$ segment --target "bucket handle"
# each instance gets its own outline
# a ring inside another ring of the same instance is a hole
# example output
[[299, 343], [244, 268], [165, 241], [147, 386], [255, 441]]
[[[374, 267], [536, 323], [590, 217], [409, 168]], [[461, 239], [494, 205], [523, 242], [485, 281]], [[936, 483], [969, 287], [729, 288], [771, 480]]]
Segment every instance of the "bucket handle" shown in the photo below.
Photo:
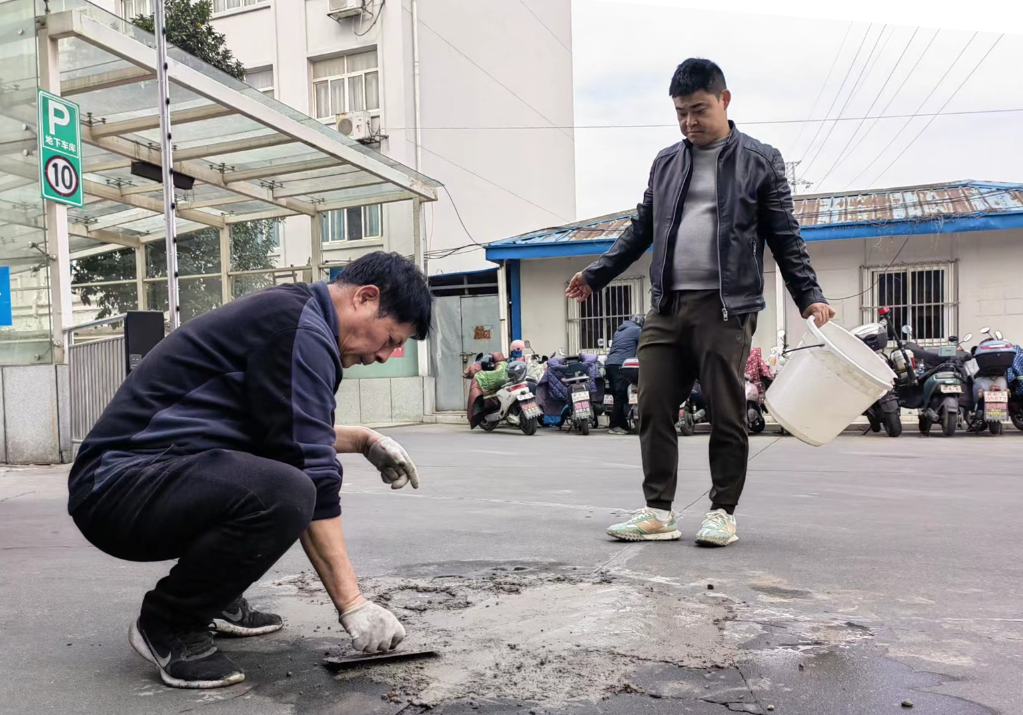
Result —
[[790, 349], [782, 352], [782, 355], [785, 356], [798, 351], [816, 348], [827, 347], [823, 342], [819, 344], [809, 345]]
[[[815, 318], [812, 314], [806, 320], [809, 330], [819, 339], [824, 340], [824, 337], [817, 326]], [[783, 351], [782, 355], [784, 356], [797, 351], [816, 348], [826, 347], [826, 342], [821, 342], [823, 343], [794, 348], [787, 351]]]

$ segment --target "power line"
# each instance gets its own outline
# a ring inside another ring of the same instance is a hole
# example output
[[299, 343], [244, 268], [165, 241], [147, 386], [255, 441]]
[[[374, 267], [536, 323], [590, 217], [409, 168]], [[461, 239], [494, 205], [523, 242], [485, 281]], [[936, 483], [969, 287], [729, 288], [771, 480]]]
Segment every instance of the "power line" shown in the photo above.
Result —
[[[490, 73], [434, 29], [421, 19], [418, 19], [419, 24], [425, 27], [457, 53], [486, 75], [525, 105], [535, 112], [552, 126], [554, 126], [554, 122], [524, 99], [513, 90]], [[411, 15], [411, 11], [403, 7]]]
[[568, 220], [544, 207], [508, 189], [465, 167], [430, 149], [425, 146], [421, 146], [422, 150], [427, 152], [435, 156], [477, 178], [521, 200], [534, 206], [566, 223]]
[[854, 66], [857, 60], [872, 26], [871, 22], [861, 40], [853, 59], [845, 75], [838, 91], [824, 116], [823, 122], [819, 125], [804, 154], [800, 159], [804, 159], [806, 154], [813, 146], [819, 136], [824, 124], [829, 116], [842, 93]]
[[[886, 79], [880, 90], [879, 90], [867, 111], [868, 116], [881, 97], [912, 44], [920, 29], [918, 26], [914, 31], [909, 40]], [[861, 120], [853, 133], [845, 145], [839, 153], [836, 160], [821, 179], [817, 182], [820, 186], [826, 180], [840, 163], [846, 151], [856, 137], [866, 120]]]
[[[972, 77], [998, 44], [1004, 36], [1003, 32], [995, 41], [963, 81], [957, 87], [950, 97], [945, 102], [940, 109], [944, 109], [955, 97], [967, 82]], [[934, 121], [934, 117], [932, 117], [907, 145], [879, 175], [873, 180], [876, 182], [882, 178], [892, 167], [913, 145]]]
[[[967, 110], [938, 113], [924, 113], [918, 112], [907, 114], [838, 117], [827, 119], [735, 120], [739, 124], [746, 126], [759, 126], [826, 123], [831, 122], [852, 122], [870, 120], [881, 120], [941, 116], [961, 116], [1010, 113], [1023, 113], [1023, 107], [981, 110]], [[541, 126], [448, 126], [421, 127], [423, 131], [491, 131], [586, 130], [648, 129], [679, 128], [677, 123], [644, 123], [640, 124]], [[411, 131], [414, 127], [404, 127], [388, 126], [390, 131]]]
[[[969, 41], [959, 53], [949, 67], [920, 104], [917, 109], [917, 114], [929, 100], [944, 81], [952, 70], [958, 63], [962, 57], [979, 33], [980, 32], [974, 32]], [[847, 186], [852, 185], [876, 163], [903, 133], [915, 117], [910, 117], [907, 121], [898, 131], [879, 153]]]
[[[823, 83], [808, 115], [808, 120], [811, 119], [830, 80], [832, 74], [854, 24], [851, 20], [847, 27], [839, 48], [835, 56]], [[794, 152], [806, 130], [807, 124], [804, 124], [792, 147]]]
[[[884, 25], [875, 41], [854, 83], [853, 88], [840, 109], [837, 116], [840, 118], [856, 94], [858, 89], [861, 85], [861, 81], [865, 76], [870, 65], [870, 58], [873, 56], [879, 42], [888, 25]], [[807, 164], [806, 171], [808, 172], [810, 168], [819, 157], [838, 124], [834, 121], [829, 129], [825, 137], [820, 144], [815, 155]]]
[[519, 0], [520, 3], [548, 32], [563, 48], [571, 54], [572, 50], [566, 45], [562, 41], [538, 15], [530, 9], [524, 0]]
[[[885, 105], [878, 113], [883, 116], [896, 98], [900, 96], [902, 90], [908, 82], [927, 53], [941, 31], [940, 27], [931, 37], [923, 51], [893, 94]], [[839, 159], [839, 165], [850, 157], [854, 155], [865, 139], [877, 128], [879, 121], [875, 119], [868, 129], [860, 138], [848, 153], [844, 157]]]
[[450, 201], [458, 219], [462, 227], [466, 234], [475, 245], [481, 245], [472, 235], [466, 226], [459, 211], [456, 203], [447, 187], [442, 185], [441, 187], [447, 195]]

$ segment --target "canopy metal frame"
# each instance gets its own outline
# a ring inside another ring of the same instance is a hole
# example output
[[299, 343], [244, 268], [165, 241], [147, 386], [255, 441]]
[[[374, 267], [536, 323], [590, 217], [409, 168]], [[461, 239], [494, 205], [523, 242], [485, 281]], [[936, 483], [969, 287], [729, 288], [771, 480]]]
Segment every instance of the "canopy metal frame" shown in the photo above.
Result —
[[[354, 141], [172, 47], [166, 61], [166, 74], [171, 86], [170, 124], [174, 127], [173, 172], [194, 178], [195, 188], [189, 192], [172, 192], [181, 232], [209, 226], [220, 231], [222, 252], [230, 253], [230, 226], [251, 221], [303, 216], [310, 218], [310, 266], [314, 278], [323, 271], [322, 213], [342, 209], [404, 201], [411, 201], [415, 260], [424, 269], [421, 203], [435, 201], [440, 184]], [[4, 210], [2, 220], [10, 225], [45, 229], [50, 270], [51, 332], [55, 363], [66, 362], [65, 336], [72, 325], [71, 261], [90, 255], [128, 248], [136, 251], [140, 286], [145, 277], [145, 245], [165, 238], [166, 231], [154, 227], [153, 217], [164, 214], [163, 184], [134, 176], [128, 171], [137, 160], [163, 168], [156, 80], [159, 62], [156, 39], [123, 20], [81, 0], [60, 0], [60, 9], [35, 18], [40, 87], [82, 104], [83, 184], [87, 205], [78, 210], [45, 201], [45, 214]], [[23, 139], [25, 160], [10, 151], [0, 152], [0, 174], [18, 178], [11, 185], [39, 179], [33, 140]], [[0, 110], [5, 116], [34, 125], [35, 93], [23, 89], [4, 97]], [[104, 93], [128, 91], [143, 104], [126, 112], [113, 109], [108, 117], [86, 109], [105, 107]], [[100, 60], [71, 67], [60, 65], [70, 55], [69, 46]], [[229, 273], [230, 255], [220, 255], [224, 273]], [[230, 290], [225, 282], [223, 299], [230, 300]]]

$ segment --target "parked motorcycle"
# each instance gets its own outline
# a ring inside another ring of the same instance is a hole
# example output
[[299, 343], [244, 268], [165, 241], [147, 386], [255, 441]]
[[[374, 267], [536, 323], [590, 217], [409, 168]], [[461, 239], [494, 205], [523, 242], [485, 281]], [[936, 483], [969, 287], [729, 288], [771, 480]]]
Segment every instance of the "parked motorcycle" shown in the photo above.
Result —
[[629, 432], [634, 433], [638, 432], [639, 426], [638, 409], [639, 375], [639, 359], [634, 357], [625, 360], [621, 369], [621, 374], [629, 383], [627, 393], [626, 422]]
[[[899, 437], [902, 432], [901, 412], [898, 393], [894, 388], [872, 404], [864, 413], [868, 420], [871, 430], [876, 433], [883, 428], [890, 437]], [[883, 352], [888, 344], [891, 331], [888, 320], [891, 309], [884, 307], [878, 310], [878, 322], [865, 324], [850, 331], [882, 358], [895, 370], [894, 360]], [[898, 380], [899, 373], [895, 372]]]
[[[747, 427], [750, 432], [754, 434], [758, 434], [763, 432], [766, 426], [765, 416], [767, 413], [763, 395], [754, 383], [747, 379], [745, 385], [747, 405], [746, 404]], [[769, 378], [761, 377], [764, 384], [764, 394], [773, 381]]]
[[585, 436], [589, 434], [592, 422], [595, 418], [589, 387], [590, 377], [582, 363], [571, 363], [565, 366], [566, 377], [561, 380], [569, 388], [570, 398], [566, 407], [567, 415], [565, 421], [569, 423], [570, 429], [577, 429], [580, 434]]
[[1007, 373], [1012, 366], [1016, 356], [1015, 346], [1004, 340], [1000, 331], [995, 331], [992, 337], [990, 327], [983, 327], [980, 332], [987, 337], [971, 350], [972, 357], [964, 362], [964, 370], [969, 377], [968, 382], [969, 389], [963, 393], [963, 418], [968, 430], [977, 433], [988, 431], [993, 435], [1001, 435], [1003, 424], [1008, 415], [1009, 387]]
[[1010, 395], [1007, 407], [1008, 414], [1013, 424], [1018, 430], [1023, 431], [1023, 347], [1018, 346], [1014, 346], [1016, 356], [1007, 376], [1009, 381]]
[[699, 383], [695, 383], [690, 395], [680, 407], [678, 420], [676, 424], [677, 431], [683, 436], [693, 436], [697, 424], [710, 423], [710, 413], [704, 397], [700, 388]]
[[526, 382], [527, 366], [525, 362], [517, 361], [507, 365], [507, 381], [495, 392], [483, 396], [486, 415], [480, 423], [481, 428], [488, 432], [492, 432], [503, 422], [517, 427], [526, 435], [532, 435], [536, 433], [541, 412], [529, 387]]
[[934, 423], [940, 423], [944, 436], [954, 436], [958, 426], [960, 414], [960, 402], [967, 380], [963, 365], [969, 354], [959, 347], [973, 337], [970, 333], [961, 340], [955, 336], [949, 337], [949, 344], [940, 346], [937, 352], [924, 349], [911, 341], [912, 331], [906, 325], [902, 331], [910, 340], [899, 346], [913, 356], [919, 368], [913, 377], [904, 384], [897, 385], [896, 389], [902, 406], [919, 411], [918, 427], [922, 434], [929, 434]]

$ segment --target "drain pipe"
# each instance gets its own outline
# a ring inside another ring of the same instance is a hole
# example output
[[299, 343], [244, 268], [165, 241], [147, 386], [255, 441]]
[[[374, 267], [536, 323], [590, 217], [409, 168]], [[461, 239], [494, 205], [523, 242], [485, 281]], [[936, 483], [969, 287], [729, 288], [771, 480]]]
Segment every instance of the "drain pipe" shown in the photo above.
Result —
[[413, 76], [415, 129], [416, 163], [416, 170], [422, 172], [422, 143], [421, 120], [421, 101], [420, 78], [418, 19], [418, 0], [411, 0], [412, 30]]

